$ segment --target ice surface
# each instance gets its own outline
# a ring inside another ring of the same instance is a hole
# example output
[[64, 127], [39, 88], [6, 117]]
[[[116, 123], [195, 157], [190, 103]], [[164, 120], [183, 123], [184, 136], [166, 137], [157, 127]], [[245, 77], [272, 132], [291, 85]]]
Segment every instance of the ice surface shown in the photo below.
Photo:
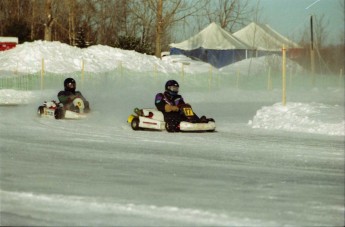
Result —
[[[168, 58], [161, 60], [154, 57], [103, 46], [96, 46], [83, 50], [55, 42], [49, 43], [39, 41], [20, 45], [13, 50], [0, 53], [1, 77], [12, 71], [14, 62], [18, 63], [16, 70], [38, 72], [40, 65], [29, 59], [44, 57], [47, 68], [58, 74], [57, 83], [49, 89], [31, 90], [0, 89], [0, 225], [65, 226], [282, 226], [344, 226], [344, 88], [336, 86], [295, 88], [289, 90], [286, 107], [281, 104], [281, 91], [277, 88], [270, 90], [236, 86], [237, 68], [226, 67], [220, 75], [213, 76], [210, 87], [209, 65], [184, 58]], [[212, 117], [216, 120], [217, 133], [174, 133], [147, 131], [133, 131], [125, 121], [135, 107], [154, 107], [153, 96], [163, 89], [164, 82], [172, 77], [180, 82], [180, 92], [198, 114]], [[65, 75], [60, 74], [78, 71], [81, 58], [88, 62], [86, 68], [98, 75], [84, 81], [77, 75], [77, 86], [90, 102], [92, 111], [87, 119], [77, 121], [44, 119], [36, 116], [37, 107], [44, 101], [55, 99]], [[257, 62], [265, 59], [254, 59], [246, 63], [240, 62], [232, 67], [239, 67], [244, 72], [251, 66], [253, 72], [264, 65]], [[224, 76], [224, 72], [235, 72], [235, 80]], [[120, 75], [118, 66], [128, 70], [126, 75]], [[260, 84], [259, 79], [253, 78], [252, 84]], [[186, 75], [179, 74], [182, 66]], [[106, 75], [101, 73], [103, 69], [110, 72]], [[39, 57], [30, 58], [26, 56], [30, 54]], [[156, 76], [152, 68], [161, 73]]]

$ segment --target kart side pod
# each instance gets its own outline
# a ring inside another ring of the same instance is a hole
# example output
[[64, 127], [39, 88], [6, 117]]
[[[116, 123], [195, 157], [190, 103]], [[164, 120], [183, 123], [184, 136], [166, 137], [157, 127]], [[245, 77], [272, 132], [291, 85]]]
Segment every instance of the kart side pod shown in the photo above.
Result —
[[164, 130], [166, 122], [165, 124], [163, 113], [155, 109], [146, 109], [138, 110], [140, 109], [135, 109], [135, 111], [136, 115], [133, 115], [133, 114], [128, 117], [127, 121], [131, 126], [133, 130], [137, 130], [145, 128], [147, 129], [160, 130]]

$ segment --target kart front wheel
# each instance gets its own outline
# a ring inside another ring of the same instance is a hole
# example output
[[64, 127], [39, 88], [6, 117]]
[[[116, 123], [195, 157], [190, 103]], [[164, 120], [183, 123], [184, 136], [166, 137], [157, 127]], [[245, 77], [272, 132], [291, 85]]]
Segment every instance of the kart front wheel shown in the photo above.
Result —
[[131, 122], [131, 126], [133, 130], [137, 130], [136, 131], [140, 129], [139, 126], [139, 118], [133, 118]]
[[64, 110], [61, 108], [57, 108], [54, 113], [55, 120], [56, 119], [60, 119], [64, 118]]

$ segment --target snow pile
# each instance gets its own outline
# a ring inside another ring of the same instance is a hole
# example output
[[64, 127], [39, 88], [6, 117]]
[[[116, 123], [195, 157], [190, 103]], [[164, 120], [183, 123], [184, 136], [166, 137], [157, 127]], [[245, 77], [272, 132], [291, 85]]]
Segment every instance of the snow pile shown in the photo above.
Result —
[[[176, 72], [181, 70], [181, 64], [175, 64], [176, 61], [163, 61], [158, 58], [133, 51], [119, 49], [101, 45], [92, 46], [86, 49], [82, 49], [58, 42], [34, 41], [36, 42], [27, 42], [7, 51], [0, 52], [0, 70], [5, 71], [32, 73], [40, 72], [43, 65], [45, 72], [60, 73], [68, 73], [81, 71], [84, 66], [84, 72], [108, 72], [121, 67], [137, 72], [154, 71], [158, 71], [166, 73], [171, 72]], [[197, 62], [198, 66], [201, 64], [207, 66], [205, 70], [209, 70], [209, 64]], [[189, 61], [189, 66], [194, 61]], [[193, 70], [189, 70], [191, 73]]]
[[345, 136], [345, 131], [344, 127], [345, 125], [343, 107], [336, 105], [332, 106], [318, 103], [287, 103], [284, 107], [280, 102], [271, 106], [263, 107], [259, 109], [251, 122], [250, 120], [248, 124], [255, 128], [283, 130], [288, 131], [312, 133], [321, 134]]
[[42, 67], [42, 61], [45, 71], [50, 72], [63, 73], [67, 72], [80, 71], [81, 67], [82, 51], [80, 48], [74, 47], [58, 42], [50, 42], [37, 41], [33, 42], [28, 42], [17, 46], [17, 47], [7, 51], [0, 52], [0, 70], [28, 73], [33, 73], [41, 71]]
[[10, 89], [0, 89], [0, 106], [3, 105], [13, 105], [26, 104], [30, 102], [34, 96], [34, 93], [30, 91], [18, 91]]
[[[15, 48], [5, 51], [0, 52], [0, 71], [6, 71], [28, 73], [33, 73], [40, 72], [43, 67], [46, 72], [59, 73], [65, 73], [80, 72], [83, 68], [85, 72], [107, 72], [122, 68], [137, 72], [152, 72], [156, 71], [166, 73], [174, 73], [182, 71], [188, 73], [205, 73], [219, 70], [206, 63], [201, 61], [197, 61], [181, 55], [176, 55], [166, 56], [161, 59], [154, 56], [142, 54], [134, 51], [120, 49], [102, 45], [97, 45], [82, 49], [75, 47], [56, 41], [52, 42], [42, 41], [35, 41], [33, 42], [27, 42], [19, 45]], [[281, 57], [277, 55], [269, 57], [263, 57], [248, 59], [235, 63], [220, 69], [219, 72], [230, 73], [236, 74], [238, 71], [242, 74], [246, 74], [249, 68], [256, 73], [267, 71], [271, 65], [278, 67], [281, 62]], [[292, 61], [287, 60], [287, 67], [302, 71], [301, 67]]]

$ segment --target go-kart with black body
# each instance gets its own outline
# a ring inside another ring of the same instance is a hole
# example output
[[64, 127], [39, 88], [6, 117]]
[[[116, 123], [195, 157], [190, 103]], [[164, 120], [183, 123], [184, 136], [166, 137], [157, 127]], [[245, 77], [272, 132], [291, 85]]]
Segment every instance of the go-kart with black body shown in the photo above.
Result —
[[146, 129], [157, 130], [166, 130], [169, 132], [211, 132], [215, 131], [216, 127], [214, 119], [202, 116], [201, 118], [197, 117], [193, 111], [192, 107], [188, 104], [184, 104], [179, 106], [179, 111], [176, 116], [176, 119], [170, 118], [169, 121], [166, 121], [162, 112], [156, 109], [152, 108], [147, 108], [141, 109], [135, 108], [134, 111], [135, 114], [131, 114], [128, 118], [127, 122], [130, 124], [133, 130], [142, 130]]

